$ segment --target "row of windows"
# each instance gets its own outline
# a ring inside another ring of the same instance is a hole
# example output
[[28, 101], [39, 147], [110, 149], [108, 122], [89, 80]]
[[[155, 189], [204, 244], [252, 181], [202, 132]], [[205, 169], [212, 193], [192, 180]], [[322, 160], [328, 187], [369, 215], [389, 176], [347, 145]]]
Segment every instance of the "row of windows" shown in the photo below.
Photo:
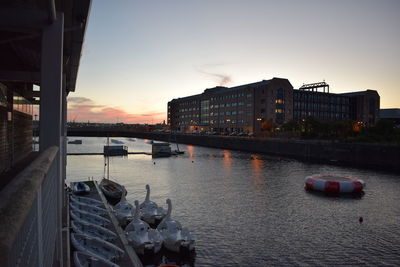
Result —
[[349, 110], [349, 106], [347, 105], [339, 105], [327, 104], [315, 103], [311, 103], [295, 102], [295, 109], [299, 109], [314, 110], [321, 110], [332, 111], [341, 112], [339, 111], [348, 112]]
[[197, 111], [200, 110], [197, 106], [197, 108], [195, 107], [193, 108], [187, 108], [177, 110], [180, 112]]
[[239, 97], [243, 97], [246, 96], [247, 98], [251, 98], [252, 96], [252, 94], [250, 93], [245, 95], [244, 93], [237, 93], [239, 94], [226, 95], [214, 97], [211, 97], [210, 100], [213, 101], [228, 99], [234, 99]]
[[348, 119], [349, 117], [350, 116], [346, 113], [338, 113], [320, 112], [315, 112], [295, 111], [294, 114], [295, 119], [305, 118], [309, 116], [316, 117], [316, 118], [333, 119]]
[[233, 119], [223, 119], [221, 120], [210, 120], [210, 124], [228, 124], [245, 123], [251, 123], [248, 121], [246, 121], [242, 119], [237, 120]]
[[345, 104], [349, 104], [349, 98], [347, 97], [335, 96], [326, 94], [322, 94], [302, 93], [294, 93], [293, 97], [296, 102], [296, 100], [301, 101], [306, 101], [323, 102], [330, 103]]

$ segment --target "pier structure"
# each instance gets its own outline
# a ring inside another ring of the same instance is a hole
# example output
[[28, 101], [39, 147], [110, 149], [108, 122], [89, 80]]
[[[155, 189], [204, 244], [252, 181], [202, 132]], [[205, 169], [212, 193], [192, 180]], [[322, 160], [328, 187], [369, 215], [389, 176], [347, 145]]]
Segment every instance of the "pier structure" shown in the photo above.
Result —
[[[63, 218], [65, 203], [64, 187], [66, 174], [66, 147], [67, 95], [75, 90], [77, 76], [85, 33], [91, 4], [91, 0], [73, 0], [69, 1], [49, 0], [29, 0], [25, 1], [4, 1], [0, 5], [0, 179], [0, 266], [69, 266], [68, 258], [64, 254], [69, 238], [64, 230]], [[32, 151], [32, 126], [34, 119], [40, 119], [39, 152]]]

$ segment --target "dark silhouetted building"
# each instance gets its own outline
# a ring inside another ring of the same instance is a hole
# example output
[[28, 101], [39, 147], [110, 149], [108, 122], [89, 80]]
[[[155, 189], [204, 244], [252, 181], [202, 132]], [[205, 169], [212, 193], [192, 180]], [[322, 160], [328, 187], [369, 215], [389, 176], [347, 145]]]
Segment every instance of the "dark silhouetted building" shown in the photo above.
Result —
[[358, 121], [368, 125], [375, 124], [379, 116], [378, 112], [380, 100], [379, 95], [375, 90], [368, 90], [359, 92], [340, 94], [329, 93], [329, 85], [324, 82], [309, 84], [305, 84], [298, 89], [294, 89], [288, 79], [274, 78], [272, 79], [229, 88], [219, 86], [206, 90], [201, 94], [175, 99], [168, 103], [168, 124], [172, 129], [180, 132], [211, 131], [221, 133], [244, 132], [253, 132], [257, 133], [273, 125], [280, 125], [291, 120], [303, 120], [310, 116], [321, 120], [344, 121]]

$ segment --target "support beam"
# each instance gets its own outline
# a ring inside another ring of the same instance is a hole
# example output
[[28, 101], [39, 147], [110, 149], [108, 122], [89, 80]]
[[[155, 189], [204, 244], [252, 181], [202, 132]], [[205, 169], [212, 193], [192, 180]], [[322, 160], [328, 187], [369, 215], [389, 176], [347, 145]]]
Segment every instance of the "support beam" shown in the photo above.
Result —
[[[62, 210], [61, 191], [65, 183], [62, 178], [64, 165], [62, 164], [63, 144], [62, 140], [63, 132], [63, 97], [65, 97], [63, 90], [63, 48], [64, 26], [64, 17], [61, 13], [54, 22], [43, 29], [41, 53], [42, 53], [41, 63], [40, 100], [40, 151], [43, 151], [52, 146], [56, 146], [60, 150], [56, 157], [56, 170], [57, 188], [54, 188], [57, 192], [58, 199], [53, 200], [57, 202], [57, 228], [55, 248], [55, 253], [57, 265], [63, 266], [62, 245], [62, 222], [61, 218]], [[47, 255], [55, 255], [50, 251], [46, 251]]]
[[40, 100], [41, 98], [40, 113], [40, 150], [43, 151], [49, 147], [54, 145], [60, 148], [61, 125], [62, 121], [61, 119], [62, 97], [63, 49], [63, 17], [61, 14], [58, 19], [51, 25], [45, 27], [43, 31], [42, 44], [41, 73]]

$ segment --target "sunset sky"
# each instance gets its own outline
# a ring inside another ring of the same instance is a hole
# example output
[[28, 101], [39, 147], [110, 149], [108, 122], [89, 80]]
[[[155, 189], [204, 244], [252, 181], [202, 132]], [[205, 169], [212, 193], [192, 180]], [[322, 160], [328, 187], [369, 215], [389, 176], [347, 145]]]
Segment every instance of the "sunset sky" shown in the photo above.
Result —
[[287, 78], [296, 89], [304, 83], [325, 81], [330, 84], [332, 93], [337, 93], [370, 89], [378, 90], [381, 98], [381, 108], [400, 107], [400, 1], [394, 0], [369, 1], [365, 0], [312, 1], [222, 0], [181, 1], [165, 0], [154, 1], [122, 0], [117, 1], [93, 0], [75, 92], [69, 94], [68, 120], [99, 122], [156, 123], [166, 120], [167, 102], [175, 98], [201, 93], [206, 89], [217, 85], [234, 86], [276, 77]]

